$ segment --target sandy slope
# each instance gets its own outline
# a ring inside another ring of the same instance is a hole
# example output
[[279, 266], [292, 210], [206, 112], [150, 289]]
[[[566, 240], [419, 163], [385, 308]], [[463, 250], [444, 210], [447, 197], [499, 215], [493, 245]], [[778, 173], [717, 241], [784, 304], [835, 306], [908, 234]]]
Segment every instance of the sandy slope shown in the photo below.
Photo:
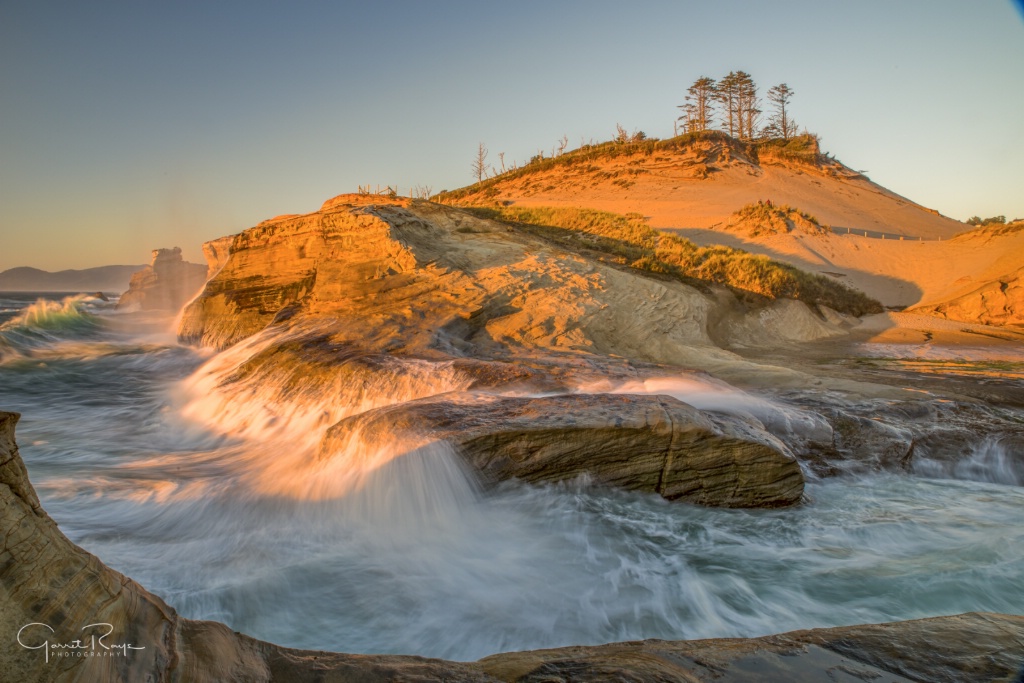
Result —
[[952, 240], [926, 241], [866, 238], [855, 234], [831, 234], [819, 235], [792, 233], [754, 238], [725, 228], [713, 230], [678, 230], [674, 231], [700, 244], [725, 244], [789, 262], [807, 270], [826, 273], [858, 287], [888, 306], [911, 306], [933, 304], [953, 299], [1024, 266], [1024, 231], [997, 237], [970, 233]]
[[843, 229], [867, 230], [928, 239], [950, 238], [966, 226], [889, 191], [832, 159], [822, 159], [820, 166], [762, 155], [754, 160], [739, 145], [709, 139], [684, 150], [658, 150], [557, 167], [500, 182], [490, 190], [470, 197], [477, 200], [510, 201], [525, 205], [576, 205], [619, 212], [639, 212], [649, 217], [653, 228], [707, 228], [728, 223], [731, 214], [742, 206], [761, 200], [793, 205], [816, 216], [823, 223]]
[[[710, 139], [683, 150], [656, 150], [652, 153], [626, 154], [586, 163], [568, 164], [494, 183], [459, 200], [472, 203], [508, 202], [526, 206], [579, 206], [622, 213], [642, 213], [653, 227], [672, 230], [700, 244], [725, 244], [788, 262], [807, 270], [829, 274], [865, 291], [888, 306], [935, 306], [986, 287], [1000, 289], [999, 283], [1024, 265], [1024, 231], [1000, 235], [984, 231], [952, 238], [969, 227], [891, 192], [833, 160], [823, 158], [818, 165], [765, 156], [750, 158], [739, 145]], [[735, 210], [760, 200], [794, 206], [833, 228], [830, 234], [810, 234], [795, 230], [785, 234], [750, 236], [749, 230], [730, 228]], [[942, 310], [968, 321], [988, 304], [969, 300]], [[1003, 317], [1012, 324], [1020, 313], [1013, 312]]]

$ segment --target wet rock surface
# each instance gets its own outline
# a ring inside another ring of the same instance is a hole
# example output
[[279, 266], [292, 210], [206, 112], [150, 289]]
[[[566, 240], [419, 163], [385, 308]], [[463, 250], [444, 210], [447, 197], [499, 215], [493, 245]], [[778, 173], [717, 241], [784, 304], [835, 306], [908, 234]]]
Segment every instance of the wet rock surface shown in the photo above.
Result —
[[451, 443], [484, 481], [501, 481], [513, 478], [532, 483], [552, 483], [586, 476], [598, 484], [656, 493], [668, 499], [725, 507], [777, 507], [798, 503], [803, 491], [803, 477], [798, 463], [785, 446], [763, 429], [732, 416], [706, 414], [670, 396], [610, 394], [578, 394], [543, 397], [507, 397], [475, 393], [446, 394], [369, 411], [342, 421], [329, 430], [321, 448], [321, 458], [346, 448], [353, 435], [373, 443], [392, 439], [410, 444], [440, 440]]

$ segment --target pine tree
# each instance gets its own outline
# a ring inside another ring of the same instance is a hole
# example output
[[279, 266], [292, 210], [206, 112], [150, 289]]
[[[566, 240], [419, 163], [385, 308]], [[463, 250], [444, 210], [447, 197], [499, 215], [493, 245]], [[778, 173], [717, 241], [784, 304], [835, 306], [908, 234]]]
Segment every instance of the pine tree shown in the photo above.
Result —
[[686, 131], [691, 132], [709, 130], [712, 124], [717, 85], [715, 80], [706, 76], [698, 79], [687, 91], [686, 104], [678, 106], [684, 111], [684, 115], [678, 118], [686, 121]]
[[738, 123], [736, 106], [738, 101], [738, 81], [736, 72], [731, 72], [719, 80], [715, 94], [717, 100], [725, 111], [723, 123], [727, 125], [727, 129], [730, 136], [736, 136]]
[[761, 111], [756, 85], [751, 76], [745, 72], [739, 71], [734, 74], [735, 80], [735, 102], [739, 139], [749, 140], [753, 139], [759, 122]]
[[779, 136], [786, 140], [795, 135], [797, 128], [796, 124], [788, 114], [788, 104], [794, 92], [787, 84], [783, 83], [771, 88], [768, 92], [767, 96], [774, 106], [775, 110], [770, 120], [770, 129]]

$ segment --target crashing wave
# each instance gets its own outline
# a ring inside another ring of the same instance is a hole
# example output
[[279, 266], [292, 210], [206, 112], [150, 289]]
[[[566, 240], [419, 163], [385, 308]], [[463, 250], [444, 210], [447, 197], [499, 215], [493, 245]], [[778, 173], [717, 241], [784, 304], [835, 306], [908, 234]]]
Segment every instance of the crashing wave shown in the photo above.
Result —
[[32, 350], [63, 339], [84, 337], [95, 333], [102, 328], [102, 319], [89, 309], [97, 310], [101, 302], [90, 295], [81, 294], [67, 297], [58, 302], [42, 298], [27, 307], [16, 316], [0, 325], [0, 362], [28, 355]]

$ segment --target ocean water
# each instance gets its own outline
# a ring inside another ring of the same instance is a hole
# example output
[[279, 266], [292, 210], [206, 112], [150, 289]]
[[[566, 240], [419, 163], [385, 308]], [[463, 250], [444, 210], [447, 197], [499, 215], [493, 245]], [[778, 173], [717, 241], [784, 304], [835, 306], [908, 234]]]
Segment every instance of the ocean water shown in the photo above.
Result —
[[[111, 303], [76, 297], [36, 303], [35, 297], [0, 295], [0, 408], [23, 413], [17, 440], [44, 507], [71, 539], [158, 594], [185, 616], [218, 620], [254, 636], [290, 646], [352, 652], [405, 653], [468, 660], [502, 651], [649, 638], [751, 636], [802, 628], [905, 619], [981, 610], [1024, 613], [1024, 490], [1003, 470], [997, 445], [986, 444], [949, 478], [884, 474], [811, 481], [806, 504], [787, 510], [720, 510], [667, 502], [656, 496], [603, 490], [581, 480], [558, 486], [536, 487], [510, 483], [484, 491], [448, 448], [365, 442], [357, 435], [335, 452], [317, 458], [319, 435], [338, 418], [377, 406], [461, 388], [460, 381], [445, 364], [395, 363], [376, 383], [305, 390], [231, 380], [238, 363], [278, 338], [258, 337], [218, 355], [176, 345], [167, 319], [118, 314]], [[667, 391], [709, 409], [781, 414], [796, 425], [793, 409], [689, 378], [666, 378], [646, 386], [584, 387], [580, 390]]]

